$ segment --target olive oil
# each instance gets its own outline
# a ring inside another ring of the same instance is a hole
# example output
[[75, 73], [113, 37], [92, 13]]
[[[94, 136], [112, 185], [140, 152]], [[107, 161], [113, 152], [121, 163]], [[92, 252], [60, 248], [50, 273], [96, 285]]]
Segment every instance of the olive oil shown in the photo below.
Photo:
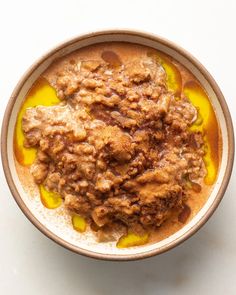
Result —
[[57, 105], [61, 100], [57, 97], [55, 89], [50, 85], [46, 79], [40, 77], [35, 83], [27, 95], [22, 105], [18, 114], [16, 123], [15, 127], [14, 140], [14, 150], [17, 161], [23, 166], [27, 166], [31, 165], [34, 161], [36, 156], [37, 150], [36, 148], [24, 148], [24, 134], [22, 128], [22, 120], [25, 113], [26, 109], [31, 107], [35, 107], [39, 105], [48, 106]]
[[85, 219], [82, 216], [75, 214], [72, 217], [72, 222], [73, 228], [77, 231], [83, 233], [81, 232], [85, 232], [86, 228], [86, 223]]
[[184, 86], [183, 91], [186, 97], [188, 97], [192, 104], [197, 108], [198, 112], [198, 116], [196, 120], [190, 128], [190, 130], [195, 131], [201, 131], [204, 135], [205, 145], [205, 149], [204, 162], [206, 167], [207, 173], [204, 180], [207, 185], [211, 185], [215, 182], [217, 174], [218, 168], [219, 159], [218, 142], [218, 127], [216, 117], [214, 111], [207, 95], [204, 90], [197, 82], [193, 81], [188, 81]]
[[40, 196], [42, 204], [47, 208], [50, 209], [55, 209], [57, 208], [62, 204], [62, 200], [61, 196], [57, 193], [48, 191], [43, 185], [39, 185]]
[[131, 232], [128, 233], [128, 234], [121, 237], [118, 241], [116, 245], [119, 248], [125, 248], [130, 247], [143, 245], [147, 243], [149, 238], [149, 234], [147, 233], [146, 233], [143, 235], [138, 235]]
[[[24, 141], [25, 137], [22, 128], [22, 120], [24, 115], [27, 108], [35, 107], [39, 105], [48, 106], [55, 105], [59, 103], [60, 101], [56, 94], [55, 89], [50, 85], [46, 79], [40, 77], [35, 83], [27, 95], [24, 101], [18, 114], [16, 123], [15, 127], [14, 140], [14, 150], [16, 158], [19, 163], [24, 166], [30, 166], [34, 161], [36, 156], [37, 150], [36, 148], [28, 148], [24, 147]], [[59, 194], [47, 191], [43, 185], [40, 185], [39, 188], [41, 201], [46, 208], [50, 209], [54, 209], [60, 206], [62, 202], [62, 199]]]
[[178, 69], [173, 63], [170, 58], [169, 58], [161, 53], [162, 52], [158, 52], [154, 51], [156, 52], [148, 52], [147, 55], [158, 61], [162, 66], [164, 69], [166, 73], [167, 83], [167, 87], [169, 91], [171, 91], [177, 95], [177, 96], [181, 94], [182, 88], [182, 80], [181, 75]]

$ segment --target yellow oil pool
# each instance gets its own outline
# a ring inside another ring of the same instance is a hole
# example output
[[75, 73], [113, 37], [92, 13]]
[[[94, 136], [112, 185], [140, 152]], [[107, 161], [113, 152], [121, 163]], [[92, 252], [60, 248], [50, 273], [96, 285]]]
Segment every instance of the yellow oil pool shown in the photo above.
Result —
[[207, 171], [207, 174], [205, 178], [205, 184], [212, 185], [215, 181], [217, 176], [219, 161], [219, 149], [218, 142], [219, 138], [218, 126], [215, 114], [212, 106], [206, 93], [202, 87], [198, 83], [194, 81], [188, 81], [184, 86], [183, 91], [186, 97], [188, 97], [192, 104], [197, 108], [198, 112], [198, 117], [197, 119], [190, 128], [193, 131], [199, 131], [204, 134], [205, 146], [205, 153], [204, 160]]
[[55, 209], [57, 208], [62, 204], [62, 200], [61, 196], [57, 193], [48, 191], [43, 185], [39, 185], [40, 196], [42, 204], [47, 208], [50, 209]]
[[79, 215], [75, 214], [72, 217], [72, 222], [73, 228], [77, 231], [82, 233], [83, 232], [86, 230], [86, 222], [84, 218]]
[[15, 127], [14, 140], [14, 150], [16, 158], [19, 163], [24, 166], [28, 166], [32, 164], [35, 158], [37, 150], [34, 148], [24, 148], [24, 136], [22, 128], [22, 119], [27, 108], [34, 107], [39, 105], [48, 106], [57, 105], [61, 100], [57, 97], [55, 89], [50, 85], [46, 79], [41, 78], [37, 80], [27, 95], [22, 105], [18, 115]]
[[117, 245], [118, 248], [125, 248], [130, 247], [143, 245], [147, 243], [149, 238], [149, 234], [147, 233], [146, 233], [143, 235], [138, 235], [131, 232], [127, 233], [129, 234], [123, 236], [118, 240]]
[[182, 80], [181, 75], [177, 67], [172, 62], [170, 58], [160, 52], [155, 52], [157, 51], [153, 52], [149, 52], [147, 55], [155, 59], [161, 64], [164, 69], [166, 73], [167, 81], [167, 86], [168, 90], [173, 91], [177, 96], [181, 94], [182, 88]]

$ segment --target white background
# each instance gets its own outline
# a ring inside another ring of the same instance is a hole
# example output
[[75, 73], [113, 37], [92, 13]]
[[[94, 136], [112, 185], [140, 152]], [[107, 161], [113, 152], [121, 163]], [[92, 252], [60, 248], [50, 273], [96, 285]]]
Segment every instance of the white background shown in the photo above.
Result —
[[[225, 197], [217, 211], [207, 224], [193, 237], [177, 248], [160, 256], [137, 262], [102, 262], [79, 256], [62, 248], [42, 235], [25, 217], [18, 208], [9, 191], [1, 167], [0, 174], [0, 294], [50, 295], [73, 294], [119, 295], [160, 294], [215, 294], [236, 294], [236, 198], [235, 171], [233, 175]], [[224, 94], [232, 114], [235, 124], [236, 116], [236, 1], [178, 0], [138, 1], [120, 0], [116, 1], [62, 0], [52, 1], [0, 0], [0, 121], [9, 97], [15, 85], [22, 74], [38, 57], [60, 42], [85, 32], [106, 28], [133, 28], [161, 35], [177, 43], [189, 51], [202, 62], [215, 78]]]

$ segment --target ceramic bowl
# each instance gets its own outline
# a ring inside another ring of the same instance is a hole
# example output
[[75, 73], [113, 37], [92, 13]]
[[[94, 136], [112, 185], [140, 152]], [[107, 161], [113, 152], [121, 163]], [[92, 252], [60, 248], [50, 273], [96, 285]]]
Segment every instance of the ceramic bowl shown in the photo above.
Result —
[[[20, 208], [33, 224], [44, 234], [59, 244], [77, 253], [96, 258], [111, 260], [131, 260], [144, 258], [159, 254], [168, 250], [176, 246], [184, 241], [194, 234], [210, 217], [217, 207], [223, 196], [230, 178], [233, 163], [234, 153], [234, 138], [231, 117], [225, 100], [219, 88], [214, 80], [204, 67], [190, 54], [178, 46], [162, 38], [142, 32], [122, 30], [110, 30], [86, 34], [73, 39], [60, 45], [39, 59], [25, 74], [21, 79], [13, 92], [6, 109], [2, 127], [2, 136], [1, 140], [2, 148], [2, 160], [6, 178], [12, 194]], [[14, 160], [13, 145], [13, 140], [14, 128], [18, 111], [25, 96], [34, 82], [47, 67], [56, 59], [83, 47], [102, 42], [108, 42], [110, 41], [118, 41], [134, 43], [148, 46], [159, 50], [169, 55], [181, 63], [194, 74], [206, 90], [209, 96], [217, 116], [222, 136], [222, 159], [217, 179], [213, 190], [205, 204], [195, 217], [180, 230], [169, 237], [159, 242], [149, 245], [123, 249], [119, 249], [111, 243], [97, 243], [91, 234], [79, 234], [73, 230], [66, 217], [43, 207], [39, 200], [38, 195], [34, 198], [25, 192], [20, 182], [17, 174]]]

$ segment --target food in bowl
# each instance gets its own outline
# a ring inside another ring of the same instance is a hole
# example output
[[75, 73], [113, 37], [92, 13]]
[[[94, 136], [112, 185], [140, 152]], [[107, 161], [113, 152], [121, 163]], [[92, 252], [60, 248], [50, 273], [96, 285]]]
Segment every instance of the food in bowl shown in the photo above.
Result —
[[[221, 159], [221, 136], [214, 110], [204, 89], [193, 75], [182, 65], [169, 56], [151, 48], [135, 44], [110, 42], [98, 44], [83, 48], [54, 62], [33, 85], [21, 107], [16, 123], [14, 145], [16, 164], [20, 179], [24, 178], [26, 171], [30, 171], [45, 207], [52, 209], [63, 206], [71, 216], [74, 229], [80, 232], [92, 230], [100, 242], [115, 240], [120, 248], [140, 245], [160, 241], [177, 231], [201, 209], [213, 189]], [[22, 181], [24, 187], [27, 191], [27, 185]]]

